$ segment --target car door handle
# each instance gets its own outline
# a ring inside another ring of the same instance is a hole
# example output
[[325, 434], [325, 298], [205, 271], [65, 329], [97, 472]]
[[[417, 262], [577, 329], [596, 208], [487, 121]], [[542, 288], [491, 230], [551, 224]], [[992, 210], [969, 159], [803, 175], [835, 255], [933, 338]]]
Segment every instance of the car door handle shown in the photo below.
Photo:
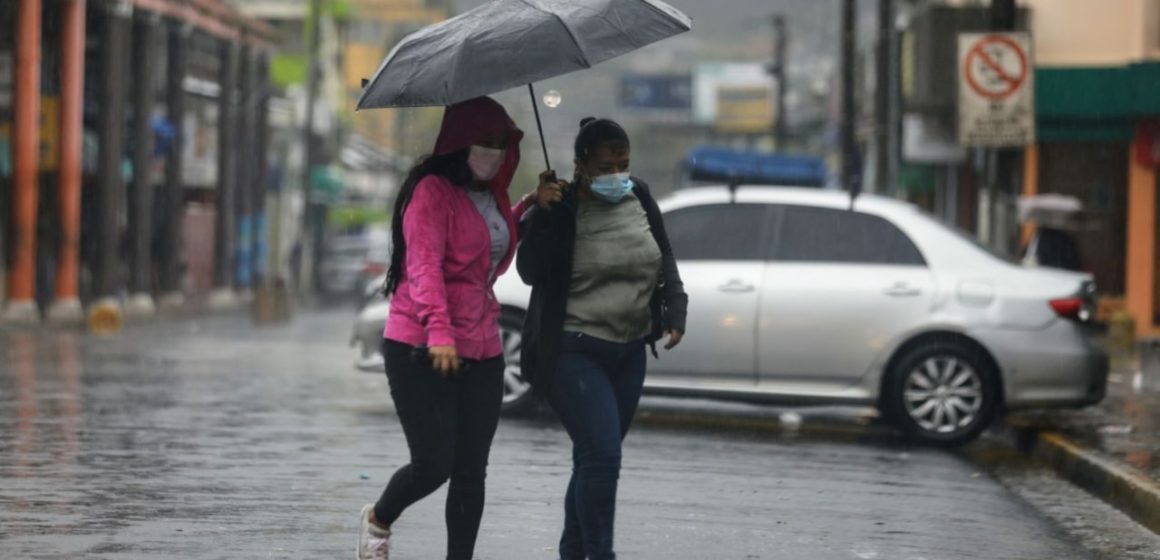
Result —
[[719, 286], [719, 291], [727, 293], [750, 293], [756, 291], [756, 287], [753, 285], [745, 283], [737, 278]]
[[921, 295], [922, 291], [921, 289], [902, 283], [898, 283], [884, 290], [883, 293], [888, 296], [893, 297], [915, 297]]

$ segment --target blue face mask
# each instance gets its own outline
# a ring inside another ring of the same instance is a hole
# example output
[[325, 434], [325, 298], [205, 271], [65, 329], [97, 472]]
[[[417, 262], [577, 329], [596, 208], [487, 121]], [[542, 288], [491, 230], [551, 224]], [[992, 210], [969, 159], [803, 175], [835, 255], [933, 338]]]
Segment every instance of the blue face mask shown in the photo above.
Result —
[[611, 203], [616, 203], [620, 201], [631, 193], [634, 185], [628, 172], [598, 176], [591, 179], [591, 189], [594, 195], [606, 202]]

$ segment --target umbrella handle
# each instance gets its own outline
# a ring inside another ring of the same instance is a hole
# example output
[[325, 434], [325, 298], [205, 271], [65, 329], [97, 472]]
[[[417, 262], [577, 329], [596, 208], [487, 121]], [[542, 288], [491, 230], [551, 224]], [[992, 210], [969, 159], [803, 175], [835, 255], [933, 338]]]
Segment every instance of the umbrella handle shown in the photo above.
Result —
[[537, 127], [540, 137], [543, 152], [546, 166], [546, 170], [551, 170], [551, 166], [546, 145], [546, 141], [544, 136], [540, 114], [533, 84], [529, 83], [528, 88], [531, 98], [536, 120]]

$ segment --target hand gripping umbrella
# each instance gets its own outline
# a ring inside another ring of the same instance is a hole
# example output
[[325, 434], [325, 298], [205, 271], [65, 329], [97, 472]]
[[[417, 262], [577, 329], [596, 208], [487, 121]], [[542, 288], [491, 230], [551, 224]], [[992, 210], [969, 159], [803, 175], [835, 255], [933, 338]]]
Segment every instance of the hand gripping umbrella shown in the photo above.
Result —
[[684, 14], [659, 0], [494, 0], [454, 18], [424, 28], [406, 37], [391, 51], [362, 92], [357, 108], [444, 106], [525, 85], [531, 94], [546, 164], [551, 169], [532, 83], [580, 70], [691, 29], [691, 20]]

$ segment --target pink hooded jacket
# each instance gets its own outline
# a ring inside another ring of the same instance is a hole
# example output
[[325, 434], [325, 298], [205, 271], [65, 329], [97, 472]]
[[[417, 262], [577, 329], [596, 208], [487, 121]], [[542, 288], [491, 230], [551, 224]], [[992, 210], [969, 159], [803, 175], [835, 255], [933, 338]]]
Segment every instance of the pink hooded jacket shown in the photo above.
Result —
[[485, 359], [502, 355], [502, 348], [498, 324], [500, 308], [492, 289], [496, 277], [505, 272], [511, 264], [517, 243], [517, 218], [526, 210], [522, 201], [513, 208], [507, 191], [520, 160], [519, 143], [523, 135], [501, 106], [491, 98], [481, 97], [446, 108], [434, 153], [441, 155], [463, 150], [499, 132], [508, 132], [509, 143], [505, 160], [489, 185], [508, 224], [511, 240], [510, 248], [491, 278], [490, 234], [485, 222], [465, 189], [433, 174], [419, 181], [404, 214], [403, 231], [406, 244], [405, 271], [390, 304], [390, 313], [383, 337], [412, 346], [455, 346], [460, 358]]

